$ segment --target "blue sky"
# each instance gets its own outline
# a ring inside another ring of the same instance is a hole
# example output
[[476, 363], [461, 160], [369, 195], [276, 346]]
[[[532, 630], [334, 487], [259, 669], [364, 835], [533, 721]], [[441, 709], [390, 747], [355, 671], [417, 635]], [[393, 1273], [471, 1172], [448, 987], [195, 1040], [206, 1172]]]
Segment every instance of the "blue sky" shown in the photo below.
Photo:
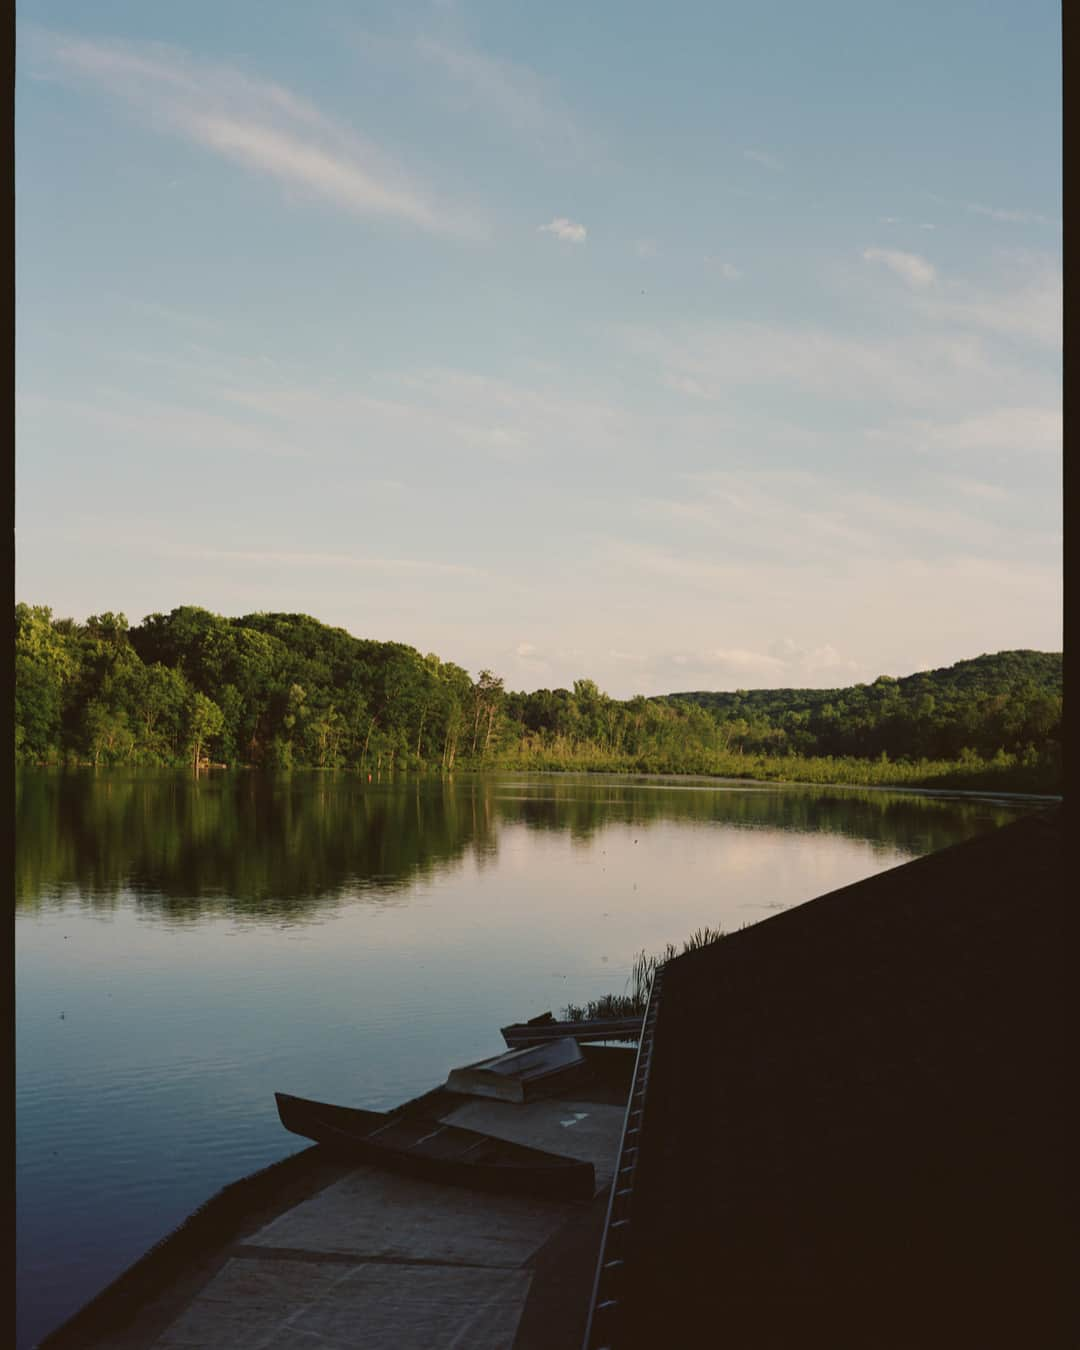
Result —
[[67, 616], [122, 609], [132, 621], [189, 602], [220, 612], [303, 611], [362, 636], [402, 641], [528, 690], [590, 677], [616, 696], [684, 689], [849, 684], [1011, 647], [1061, 648], [1061, 182], [1059, 6], [1023, 3], [500, 4], [25, 3], [19, 8], [16, 103], [17, 333], [17, 597]]

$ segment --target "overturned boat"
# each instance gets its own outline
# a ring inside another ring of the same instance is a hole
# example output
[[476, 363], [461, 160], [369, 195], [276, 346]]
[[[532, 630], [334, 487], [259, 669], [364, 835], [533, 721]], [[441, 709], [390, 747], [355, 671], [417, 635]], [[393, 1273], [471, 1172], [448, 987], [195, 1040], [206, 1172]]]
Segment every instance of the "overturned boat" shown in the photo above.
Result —
[[452, 1070], [446, 1081], [447, 1090], [465, 1095], [486, 1097], [517, 1103], [533, 1101], [564, 1090], [588, 1074], [587, 1062], [577, 1041], [566, 1036], [514, 1050]]

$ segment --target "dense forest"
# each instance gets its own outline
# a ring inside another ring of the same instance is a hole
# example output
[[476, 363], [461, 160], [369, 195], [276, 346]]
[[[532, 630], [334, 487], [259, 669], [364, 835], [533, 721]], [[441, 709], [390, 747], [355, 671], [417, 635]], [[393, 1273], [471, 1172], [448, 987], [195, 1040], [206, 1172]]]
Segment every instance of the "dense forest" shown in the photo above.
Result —
[[1042, 792], [1061, 791], [1062, 656], [1058, 653], [1015, 651], [983, 656], [939, 670], [842, 689], [699, 692], [617, 701], [583, 678], [568, 689], [513, 693], [489, 670], [478, 675], [402, 644], [359, 639], [304, 615], [260, 613], [230, 620], [188, 605], [130, 627], [122, 614], [104, 613], [81, 622], [55, 618], [46, 606], [16, 605], [15, 753], [18, 763], [65, 765], [247, 765], [268, 768], [344, 769], [375, 774], [503, 767], [697, 773], [805, 781], [976, 787]]

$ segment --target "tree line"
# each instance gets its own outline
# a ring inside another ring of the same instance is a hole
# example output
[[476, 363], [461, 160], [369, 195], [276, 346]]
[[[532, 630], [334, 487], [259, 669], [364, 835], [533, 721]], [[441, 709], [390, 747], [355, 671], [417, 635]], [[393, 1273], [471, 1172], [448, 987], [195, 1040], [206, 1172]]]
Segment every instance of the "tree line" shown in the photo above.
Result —
[[15, 753], [21, 764], [169, 765], [214, 763], [263, 767], [345, 769], [376, 774], [504, 767], [720, 774], [815, 781], [991, 786], [1032, 791], [1061, 790], [1062, 654], [1008, 651], [899, 679], [888, 677], [843, 689], [698, 692], [615, 700], [584, 678], [569, 689], [511, 692], [491, 670], [473, 677], [459, 666], [399, 643], [364, 640], [300, 614], [260, 613], [228, 619], [191, 605], [149, 616], [133, 628], [122, 614], [104, 613], [80, 622], [53, 616], [49, 607], [18, 604], [15, 609]]

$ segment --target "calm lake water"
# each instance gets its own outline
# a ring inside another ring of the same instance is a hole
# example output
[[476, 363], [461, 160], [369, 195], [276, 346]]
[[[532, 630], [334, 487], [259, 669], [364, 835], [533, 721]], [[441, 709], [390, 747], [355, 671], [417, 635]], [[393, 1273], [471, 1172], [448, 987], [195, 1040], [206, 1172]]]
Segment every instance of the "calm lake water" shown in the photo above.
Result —
[[624, 988], [636, 953], [658, 951], [706, 924], [732, 931], [832, 889], [1010, 821], [1022, 806], [882, 792], [605, 776], [517, 775], [372, 785], [347, 775], [170, 774], [21, 771], [17, 778], [16, 921], [17, 1252], [18, 1347], [30, 1347], [225, 1184], [307, 1146], [279, 1126], [272, 1095], [277, 1090], [382, 1110], [443, 1081], [449, 1068], [502, 1050], [499, 1026]]

